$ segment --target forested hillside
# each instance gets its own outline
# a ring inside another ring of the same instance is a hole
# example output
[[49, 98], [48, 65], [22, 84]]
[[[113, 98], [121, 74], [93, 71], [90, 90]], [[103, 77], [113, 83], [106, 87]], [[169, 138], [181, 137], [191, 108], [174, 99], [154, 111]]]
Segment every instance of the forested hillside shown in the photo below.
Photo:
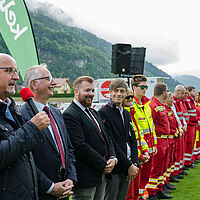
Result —
[[[58, 22], [50, 17], [40, 10], [30, 12], [31, 19], [38, 49], [40, 61], [42, 64], [43, 62], [47, 64], [54, 77], [64, 77], [69, 78], [71, 82], [77, 77], [81, 75], [90, 75], [96, 79], [101, 78], [111, 78], [111, 64], [112, 44], [102, 39], [95, 36], [95, 35], [84, 30], [76, 27], [68, 26]], [[170, 78], [166, 82], [171, 90], [179, 83], [173, 79], [166, 73], [159, 69], [151, 63], [147, 62], [145, 64], [145, 75], [149, 76], [168, 77]], [[3, 41], [2, 37], [0, 37], [0, 52], [8, 52], [5, 44]]]

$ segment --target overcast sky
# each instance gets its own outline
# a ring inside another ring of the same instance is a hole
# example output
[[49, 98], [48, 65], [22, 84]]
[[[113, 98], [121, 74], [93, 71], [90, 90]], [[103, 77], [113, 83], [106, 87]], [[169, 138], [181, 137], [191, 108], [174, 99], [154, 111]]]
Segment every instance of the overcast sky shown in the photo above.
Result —
[[171, 75], [176, 74], [191, 74], [200, 77], [200, 27], [199, 23], [200, 17], [199, 4], [199, 0], [116, 0], [38, 0], [41, 2], [46, 2], [51, 3], [63, 9], [73, 20], [77, 26], [83, 28], [96, 35], [112, 43], [127, 43], [132, 45], [132, 47], [146, 47], [146, 60], [152, 63]]

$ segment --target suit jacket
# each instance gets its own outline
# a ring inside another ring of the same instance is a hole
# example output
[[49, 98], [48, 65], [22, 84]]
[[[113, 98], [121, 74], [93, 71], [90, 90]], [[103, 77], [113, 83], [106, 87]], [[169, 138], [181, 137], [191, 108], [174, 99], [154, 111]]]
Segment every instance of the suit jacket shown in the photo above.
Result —
[[[99, 110], [99, 112], [104, 122], [107, 132], [111, 138], [112, 138], [115, 150], [118, 160], [118, 165], [115, 166], [112, 172], [113, 173], [124, 173], [126, 176], [128, 173], [128, 169], [131, 165], [132, 163], [136, 165], [137, 167], [138, 163], [138, 155], [137, 142], [133, 128], [131, 122], [131, 118], [130, 113], [126, 110], [124, 108], [123, 112], [124, 124], [123, 123], [121, 115], [119, 110], [111, 100], [109, 103]], [[125, 143], [128, 143], [130, 147], [131, 151], [131, 159], [130, 161], [127, 157], [127, 144]]]
[[[76, 162], [77, 176], [78, 182], [76, 186], [79, 187], [90, 187], [97, 186], [101, 183], [103, 172], [104, 174], [104, 169], [106, 165], [105, 150], [105, 143], [102, 138], [97, 128], [94, 123], [80, 107], [76, 104], [73, 101], [68, 108], [67, 108], [63, 114], [64, 120], [68, 131], [70, 136], [71, 141], [75, 151]], [[101, 131], [104, 136], [109, 148], [109, 157], [115, 156], [114, 148], [111, 140], [108, 136], [102, 122], [100, 115], [95, 110], [90, 108], [90, 111], [93, 115], [97, 121], [100, 127]]]
[[[56, 198], [46, 193], [52, 184], [58, 182], [63, 181], [67, 179], [71, 179], [72, 180], [77, 181], [76, 174], [74, 153], [67, 130], [64, 123], [62, 114], [60, 112], [57, 108], [50, 106], [50, 112], [53, 117], [55, 122], [57, 125], [61, 137], [64, 150], [65, 158], [65, 162], [66, 170], [63, 169], [60, 154], [57, 149], [54, 141], [48, 128], [42, 131], [44, 136], [44, 142], [35, 149], [34, 148], [33, 154], [36, 165], [40, 171], [38, 179], [39, 189], [39, 195], [40, 199], [45, 200], [52, 200], [56, 199]], [[28, 103], [21, 106], [20, 111], [24, 120], [27, 121], [31, 119], [34, 115]]]

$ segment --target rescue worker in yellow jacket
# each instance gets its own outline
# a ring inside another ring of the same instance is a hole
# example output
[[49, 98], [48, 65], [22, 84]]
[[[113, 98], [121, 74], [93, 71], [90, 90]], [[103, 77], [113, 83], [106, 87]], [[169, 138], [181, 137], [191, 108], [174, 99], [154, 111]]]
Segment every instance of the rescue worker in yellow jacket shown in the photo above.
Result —
[[144, 135], [144, 138], [149, 148], [149, 154], [150, 158], [148, 162], [144, 163], [141, 169], [140, 187], [139, 192], [140, 199], [145, 199], [144, 193], [145, 191], [145, 187], [148, 183], [151, 171], [152, 163], [153, 156], [157, 153], [157, 149], [156, 147], [157, 143], [157, 139], [155, 131], [155, 127], [153, 121], [151, 109], [149, 105], [150, 104], [150, 100], [145, 96], [145, 94], [148, 88], [147, 84], [147, 80], [146, 76], [142, 75], [134, 75], [131, 80], [132, 88], [134, 92], [134, 96], [132, 108], [134, 108], [134, 114], [132, 114], [138, 125], [139, 129], [141, 135]]
[[124, 100], [123, 105], [126, 110], [130, 112], [131, 117], [132, 121], [132, 126], [136, 136], [138, 149], [138, 154], [140, 165], [140, 170], [136, 178], [131, 180], [130, 187], [129, 185], [129, 189], [126, 200], [138, 200], [139, 196], [139, 190], [140, 180], [141, 172], [140, 174], [141, 168], [143, 163], [148, 162], [149, 158], [149, 149], [147, 144], [145, 140], [144, 139], [144, 135], [140, 133], [139, 127], [134, 117], [135, 110], [134, 112], [134, 107], [132, 107], [133, 101], [133, 94], [132, 90], [129, 89], [127, 93], [127, 95]]

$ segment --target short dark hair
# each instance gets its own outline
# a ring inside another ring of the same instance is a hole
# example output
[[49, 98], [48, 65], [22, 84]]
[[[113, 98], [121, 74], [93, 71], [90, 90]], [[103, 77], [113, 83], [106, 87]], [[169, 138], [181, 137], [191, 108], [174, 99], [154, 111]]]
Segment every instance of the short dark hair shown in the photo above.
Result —
[[126, 82], [122, 79], [115, 79], [111, 81], [109, 88], [110, 91], [117, 90], [117, 88], [124, 88], [126, 91], [127, 93], [128, 87], [128, 86]]
[[193, 86], [188, 86], [187, 88], [190, 93], [194, 88], [195, 90], [195, 87]]
[[164, 83], [157, 83], [154, 88], [154, 96], [160, 96], [163, 92], [167, 92], [167, 85]]
[[146, 76], [144, 75], [133, 75], [132, 80], [131, 78], [131, 82], [132, 86], [136, 86], [141, 82], [146, 82], [147, 80]]
[[79, 77], [75, 80], [73, 85], [75, 89], [76, 88], [80, 88], [79, 87], [83, 81], [86, 81], [90, 83], [94, 83], [94, 79], [92, 77], [88, 76], [81, 76]]

